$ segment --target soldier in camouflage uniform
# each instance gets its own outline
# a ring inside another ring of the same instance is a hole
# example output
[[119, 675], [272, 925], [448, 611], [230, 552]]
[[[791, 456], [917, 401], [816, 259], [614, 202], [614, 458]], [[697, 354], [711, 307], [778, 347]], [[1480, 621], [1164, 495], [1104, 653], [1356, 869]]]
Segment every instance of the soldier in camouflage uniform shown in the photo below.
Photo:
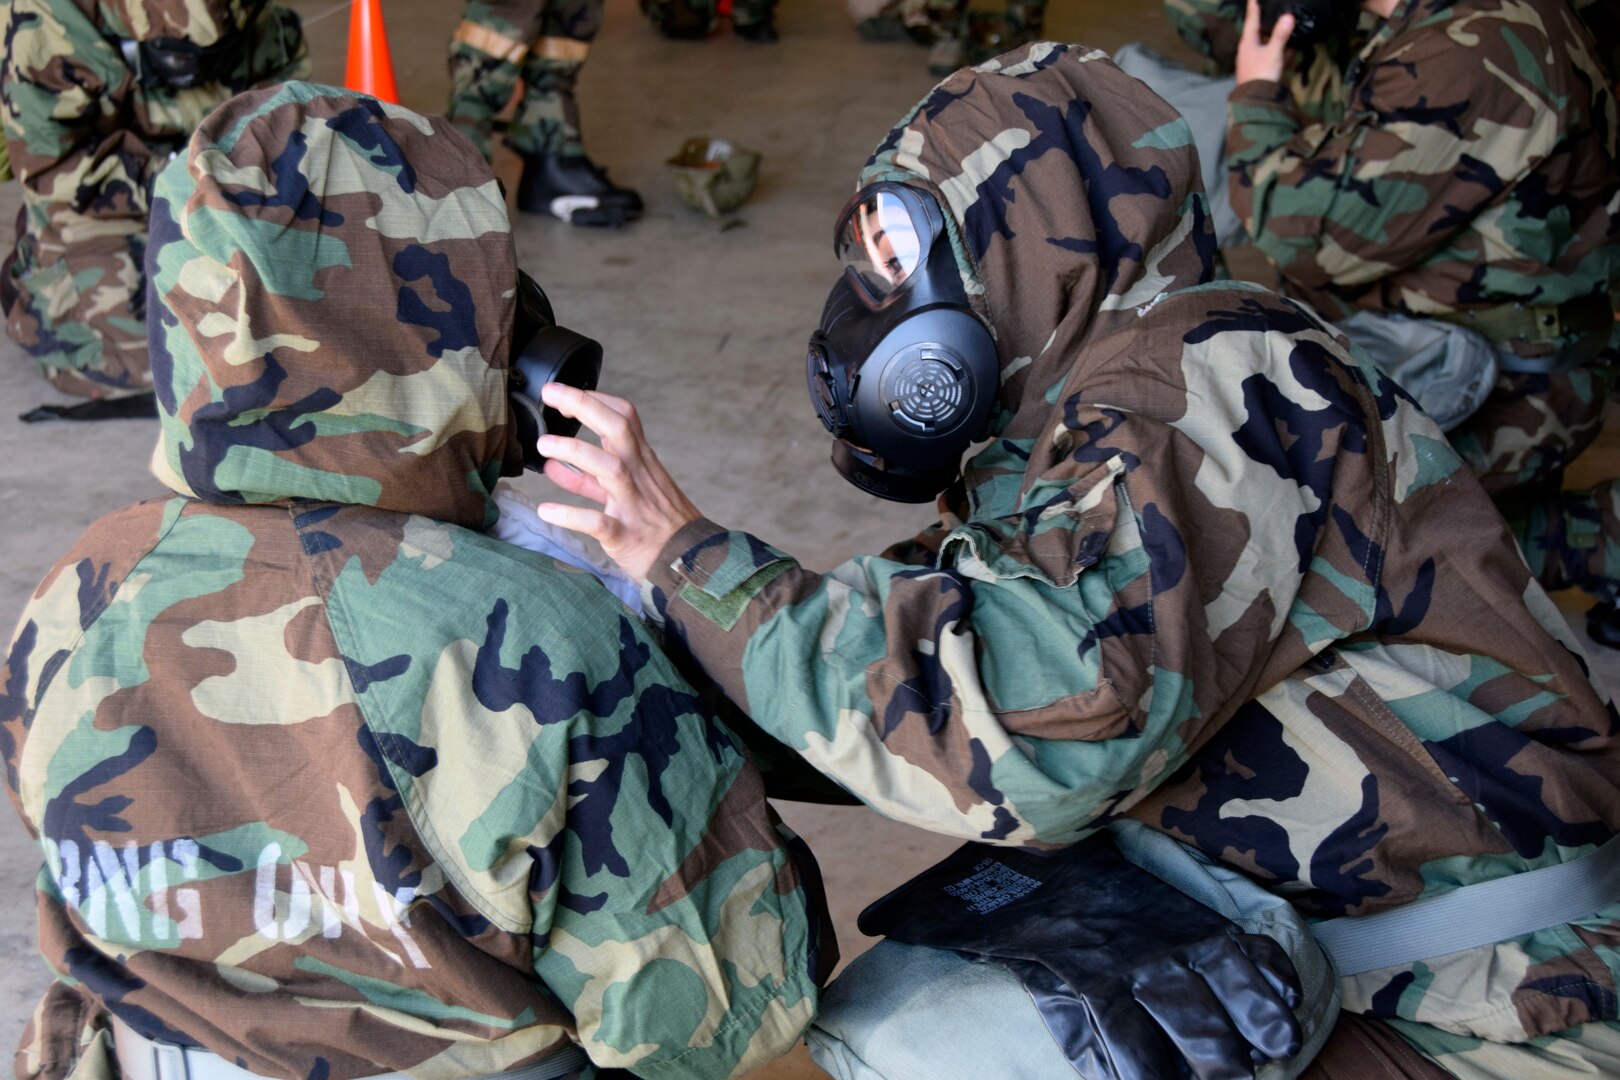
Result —
[[[120, 398], [149, 393], [143, 264], [151, 183], [210, 109], [245, 87], [294, 77], [308, 66], [298, 17], [287, 8], [244, 0], [12, 0], [7, 9], [0, 99], [12, 166], [24, 193], [15, 249], [3, 267], [0, 289], [10, 336], [37, 358], [47, 379], [61, 391], [93, 398]], [[162, 75], [161, 61], [189, 53], [197, 59], [188, 85]]]
[[635, 191], [615, 185], [584, 152], [575, 84], [602, 21], [604, 0], [471, 0], [452, 40], [449, 64], [452, 89], [446, 116], [489, 158], [495, 118], [521, 89], [521, 97], [506, 133], [506, 144], [524, 160], [516, 204], [525, 213], [547, 213], [574, 224], [615, 227], [641, 216], [644, 204]]
[[[1395, 315], [1462, 325], [1496, 346], [1502, 370], [1482, 405], [1450, 434], [1455, 446], [1507, 515], [1540, 581], [1550, 589], [1578, 586], [1600, 599], [1589, 624], [1597, 640], [1620, 647], [1620, 483], [1560, 494], [1562, 470], [1597, 437], [1616, 357], [1602, 346], [1613, 324], [1611, 292], [1620, 280], [1616, 105], [1593, 39], [1564, 0], [1387, 0], [1386, 11], [1330, 62], [1322, 49], [1287, 82], [1252, 78], [1231, 95], [1227, 150], [1232, 205], [1256, 247], [1277, 267], [1288, 290], [1335, 320]], [[1236, 41], [1231, 0], [1171, 0], [1183, 35], [1224, 61]]]
[[0, 737], [13, 799], [46, 856], [37, 891], [41, 950], [58, 972], [19, 1049], [18, 1077], [113, 1079], [110, 1036], [204, 1048], [219, 1056], [208, 1075], [355, 1078], [397, 1070], [450, 1080], [577, 1058], [568, 1076], [619, 1066], [643, 1076], [711, 1080], [741, 1073], [791, 1047], [816, 1009], [819, 917], [805, 886], [815, 864], [767, 810], [758, 773], [632, 615], [591, 577], [482, 533], [496, 517], [491, 487], [521, 461], [507, 407], [517, 268], [505, 203], [488, 166], [448, 123], [336, 89], [292, 83], [239, 97], [212, 114], [156, 188], [151, 249], [153, 366], [162, 427], [152, 471], [175, 492], [103, 517], [49, 573], [22, 616], [2, 679]]
[[[1587, 856], [1620, 830], [1620, 719], [1486, 493], [1431, 419], [1306, 306], [1245, 283], [1210, 283], [1215, 248], [1187, 123], [1096, 51], [1041, 42], [944, 81], [882, 142], [859, 182], [898, 181], [937, 199], [974, 314], [994, 331], [1002, 413], [940, 501], [941, 522], [884, 553], [817, 574], [767, 542], [696, 516], [629, 418], [593, 396], [553, 386], [546, 395], [602, 434], [604, 447], [547, 437], [540, 448], [586, 471], [570, 489], [605, 502], [602, 511], [542, 504], [543, 519], [591, 533], [643, 586], [650, 610], [753, 720], [882, 813], [925, 829], [996, 844], [1065, 846], [1126, 815], [1270, 886], [1316, 919], [1369, 914]], [[1620, 1075], [1620, 901], [1569, 923], [1354, 975], [1341, 981], [1351, 1027], [1325, 1053], [1359, 1053], [1350, 1037], [1379, 1039], [1406, 1075], [1439, 1075], [1411, 1046], [1461, 1077], [1531, 1077], [1556, 1068]]]

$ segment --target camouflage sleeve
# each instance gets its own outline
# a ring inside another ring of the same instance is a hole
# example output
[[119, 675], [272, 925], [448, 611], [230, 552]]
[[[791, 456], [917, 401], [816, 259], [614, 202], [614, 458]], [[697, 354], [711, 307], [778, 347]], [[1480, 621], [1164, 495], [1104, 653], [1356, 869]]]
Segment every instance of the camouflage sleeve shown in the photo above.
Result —
[[1209, 60], [1212, 73], [1230, 73], [1233, 68], [1244, 15], [1244, 4], [1238, 0], [1164, 0], [1165, 11], [1175, 31], [1182, 40]]
[[115, 120], [126, 111], [132, 77], [121, 56], [80, 5], [69, 0], [14, 0], [10, 7], [6, 54], [0, 76], [0, 99], [4, 105], [4, 125], [14, 171], [31, 201], [55, 203], [77, 217], [101, 220], [127, 219], [144, 223], [149, 208], [147, 186], [153, 158], [138, 136]]
[[[492, 924], [531, 935], [534, 972], [575, 1019], [575, 1036], [596, 1064], [674, 1080], [708, 1080], [740, 1074], [790, 1050], [815, 1011], [822, 926], [813, 896], [814, 862], [769, 811], [758, 774], [714, 713], [680, 677], [641, 626], [588, 575], [561, 573], [549, 559], [424, 519], [413, 519], [461, 556], [429, 571], [407, 559], [383, 572], [372, 587], [353, 569], [337, 578], [333, 623], [344, 654], [376, 667], [403, 663], [401, 627], [454, 618], [465, 637], [438, 652], [426, 651], [395, 678], [369, 685], [360, 697], [372, 726], [400, 745], [431, 748], [435, 767], [419, 776], [397, 770], [402, 796], [452, 881]], [[498, 581], [514, 582], [487, 604], [464, 599], [496, 591]], [[388, 615], [358, 619], [347, 611]]]
[[[934, 565], [910, 565], [879, 557], [858, 557], [823, 576], [751, 536], [699, 520], [672, 538], [649, 579], [650, 607], [703, 668], [759, 725], [883, 815], [947, 835], [1007, 844], [1065, 844], [1080, 838], [1116, 810], [1143, 797], [1184, 761], [1204, 726], [1221, 723], [1247, 690], [1278, 627], [1256, 623], [1213, 644], [1201, 636], [1213, 610], [1240, 609], [1253, 598], [1220, 601], [1228, 574], [1215, 558], [1190, 560], [1180, 540], [1199, 504], [1188, 477], [1126, 463], [1170, 458], [1162, 440], [1176, 437], [1148, 423], [1135, 452], [1112, 454], [1067, 486], [1041, 496], [1044, 506], [1007, 519], [968, 521], [945, 537]], [[1297, 588], [1296, 568], [1278, 561], [1267, 570], [1280, 597]], [[1101, 414], [1077, 417], [1077, 430], [1121, 433], [1121, 424]]]
[[[885, 816], [949, 835], [1009, 843], [1057, 840], [1076, 831], [1090, 813], [1072, 781], [1050, 777], [1015, 748], [997, 713], [1032, 701], [1056, 681], [1081, 632], [1064, 623], [1080, 613], [1062, 610], [1062, 596], [1032, 579], [978, 583], [962, 573], [873, 557], [860, 557], [823, 576], [754, 537], [699, 520], [673, 538], [650, 578], [653, 610], [714, 681], [764, 729]], [[991, 702], [982, 670], [1012, 661], [1032, 677], [1023, 701]], [[1119, 704], [1105, 691], [1094, 701], [1098, 738], [1120, 728]], [[996, 637], [1026, 619], [1016, 642]]]
[[1352, 80], [1354, 103], [1340, 123], [1310, 122], [1286, 86], [1257, 79], [1237, 87], [1230, 96], [1227, 150], [1231, 201], [1254, 243], [1291, 283], [1305, 289], [1362, 286], [1421, 263], [1548, 156], [1567, 125], [1555, 97], [1532, 58], [1548, 46], [1530, 27], [1516, 25], [1510, 30], [1477, 33], [1467, 49], [1440, 28], [1412, 29], [1359, 79]]

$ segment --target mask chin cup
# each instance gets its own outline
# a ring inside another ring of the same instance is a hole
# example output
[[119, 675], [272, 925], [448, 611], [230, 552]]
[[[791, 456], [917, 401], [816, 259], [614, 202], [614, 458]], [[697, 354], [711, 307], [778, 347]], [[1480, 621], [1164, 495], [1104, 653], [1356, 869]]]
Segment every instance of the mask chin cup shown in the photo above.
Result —
[[894, 502], [917, 504], [931, 502], [955, 480], [958, 471], [955, 466], [925, 471], [885, 466], [876, 455], [856, 448], [843, 439], [833, 444], [831, 460], [838, 472], [850, 483], [869, 494]]
[[536, 443], [541, 435], [550, 434], [571, 437], [578, 433], [580, 422], [544, 405], [540, 399], [541, 387], [554, 381], [585, 390], [596, 390], [603, 359], [602, 346], [594, 340], [560, 326], [548, 325], [537, 331], [513, 365], [511, 411], [522, 451], [524, 468], [542, 471], [546, 460], [538, 451]]

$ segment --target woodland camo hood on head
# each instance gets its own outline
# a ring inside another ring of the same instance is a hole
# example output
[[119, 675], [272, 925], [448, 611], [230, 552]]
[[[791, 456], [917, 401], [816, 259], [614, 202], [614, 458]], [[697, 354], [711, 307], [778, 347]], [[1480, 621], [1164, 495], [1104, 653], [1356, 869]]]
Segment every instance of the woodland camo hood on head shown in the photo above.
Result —
[[1046, 426], [1047, 392], [1065, 380], [1084, 350], [1162, 293], [1208, 281], [1216, 252], [1190, 129], [1173, 109], [1097, 50], [1040, 41], [945, 79], [886, 138], [860, 175], [861, 186], [886, 179], [911, 184], [934, 194], [942, 206], [970, 299], [995, 330], [1003, 383], [1003, 401], [1017, 430], [1035, 432]]
[[295, 82], [238, 96], [214, 111], [192, 137], [186, 156], [163, 172], [156, 186], [147, 259], [150, 350], [163, 433], [151, 464], [158, 479], [182, 494], [217, 503], [280, 503], [302, 499], [376, 506], [481, 528], [496, 518], [490, 491], [499, 476], [521, 465], [508, 423], [507, 376], [516, 299], [516, 261], [504, 199], [485, 160], [446, 122], [343, 90]]
[[250, 26], [266, 6], [265, 0], [102, 0], [104, 7], [114, 13], [133, 39], [140, 41], [180, 39], [202, 47], [217, 45]]

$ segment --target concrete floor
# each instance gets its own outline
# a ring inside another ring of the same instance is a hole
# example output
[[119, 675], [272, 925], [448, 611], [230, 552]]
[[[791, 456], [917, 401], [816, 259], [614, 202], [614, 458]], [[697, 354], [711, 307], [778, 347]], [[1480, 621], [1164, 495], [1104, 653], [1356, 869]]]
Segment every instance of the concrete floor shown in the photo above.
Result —
[[[636, 400], [653, 441], [696, 503], [712, 518], [759, 533], [821, 569], [904, 536], [929, 520], [929, 510], [878, 503], [847, 486], [826, 463], [829, 441], [813, 418], [802, 380], [802, 348], [835, 275], [828, 233], [862, 163], [885, 132], [931, 85], [921, 48], [859, 42], [839, 0], [782, 0], [780, 44], [753, 46], [724, 33], [703, 44], [667, 42], [653, 32], [631, 0], [608, 0], [608, 18], [582, 79], [587, 145], [618, 181], [642, 190], [649, 215], [621, 232], [586, 231], [543, 218], [517, 221], [519, 259], [547, 288], [561, 319], [605, 343], [604, 389]], [[90, 522], [109, 510], [160, 491], [145, 466], [154, 426], [129, 420], [92, 426], [20, 425], [12, 416], [52, 396], [19, 348], [0, 340], [0, 601], [0, 625], [9, 626], [44, 572]], [[954, 843], [882, 820], [867, 810], [783, 805], [782, 813], [820, 855], [846, 961], [871, 944], [854, 927], [862, 906], [954, 848]], [[32, 886], [38, 855], [14, 815], [0, 812], [0, 1045], [13, 1044], [48, 977], [33, 946]], [[765, 154], [760, 190], [740, 214], [747, 224], [727, 230], [678, 204], [659, 164], [691, 134], [726, 136]], [[446, 98], [445, 49], [461, 6], [429, 0], [389, 0], [384, 9], [405, 104], [435, 112]], [[1132, 39], [1177, 48], [1155, 5], [1058, 0], [1049, 19], [1051, 36], [1112, 48]], [[342, 75], [348, 3], [295, 0], [310, 31], [317, 80], [338, 82]], [[820, 1077], [802, 1049], [753, 1075], [755, 1080]], [[1620, 451], [1612, 447], [1582, 463], [1595, 476], [1620, 472]], [[12, 184], [0, 191], [0, 221], [12, 220], [19, 196]], [[503, 152], [495, 165], [510, 189], [517, 179], [517, 161]], [[1620, 656], [1597, 658], [1614, 685], [1620, 685]], [[1564, 597], [1568, 611], [1579, 611], [1579, 597]]]

